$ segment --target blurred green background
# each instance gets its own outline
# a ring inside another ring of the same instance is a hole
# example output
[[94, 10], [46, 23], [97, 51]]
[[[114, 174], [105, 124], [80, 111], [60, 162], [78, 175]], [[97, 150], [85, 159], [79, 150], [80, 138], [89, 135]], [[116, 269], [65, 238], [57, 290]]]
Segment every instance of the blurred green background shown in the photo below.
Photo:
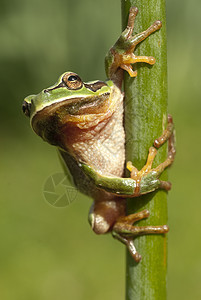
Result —
[[[61, 167], [54, 148], [45, 143], [30, 130], [29, 121], [22, 115], [21, 108], [23, 98], [53, 84], [61, 73], [71, 70], [77, 72], [85, 81], [96, 79], [104, 80], [104, 56], [121, 31], [120, 1], [110, 0], [95, 1], [89, 0], [82, 1], [22, 0], [0, 0], [0, 83], [1, 87], [0, 114], [0, 136], [1, 140], [0, 157], [1, 194], [0, 227], [0, 294], [1, 300], [26, 299], [32, 300], [75, 299], [124, 299], [125, 279], [125, 248], [109, 236], [96, 236], [89, 227], [87, 217], [91, 202], [86, 198], [77, 197], [73, 203], [65, 208], [56, 208], [45, 202], [42, 192], [44, 182], [50, 175], [61, 171]], [[170, 179], [174, 184], [169, 196], [169, 223], [171, 230], [169, 234], [169, 246], [168, 299], [201, 299], [201, 220], [200, 172], [201, 122], [200, 118], [201, 110], [200, 87], [201, 18], [200, 20], [201, 3], [199, 0], [168, 0], [167, 5], [169, 100], [169, 111], [173, 114], [177, 131], [177, 154], [176, 161], [170, 172]]]

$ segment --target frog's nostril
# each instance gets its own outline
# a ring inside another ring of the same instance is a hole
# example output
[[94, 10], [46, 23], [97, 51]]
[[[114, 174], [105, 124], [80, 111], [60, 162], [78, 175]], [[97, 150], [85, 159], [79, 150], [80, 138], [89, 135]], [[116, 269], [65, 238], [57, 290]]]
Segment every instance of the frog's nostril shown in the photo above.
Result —
[[25, 115], [29, 117], [30, 117], [31, 104], [26, 102], [27, 101], [24, 101], [22, 106], [22, 110]]

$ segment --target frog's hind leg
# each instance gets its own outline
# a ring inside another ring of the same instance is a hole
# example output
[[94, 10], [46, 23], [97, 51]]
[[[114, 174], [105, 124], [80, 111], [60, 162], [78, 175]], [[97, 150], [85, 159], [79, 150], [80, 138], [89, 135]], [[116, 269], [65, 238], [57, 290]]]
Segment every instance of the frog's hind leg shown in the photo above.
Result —
[[152, 234], [162, 234], [166, 233], [170, 230], [169, 229], [167, 225], [155, 226], [134, 226], [133, 223], [134, 223], [149, 216], [149, 210], [145, 210], [140, 212], [119, 218], [115, 224], [114, 224], [112, 232], [113, 237], [117, 239], [126, 245], [129, 251], [137, 263], [141, 260], [141, 256], [137, 251], [134, 245], [134, 243], [133, 238], [134, 238], [141, 235]]

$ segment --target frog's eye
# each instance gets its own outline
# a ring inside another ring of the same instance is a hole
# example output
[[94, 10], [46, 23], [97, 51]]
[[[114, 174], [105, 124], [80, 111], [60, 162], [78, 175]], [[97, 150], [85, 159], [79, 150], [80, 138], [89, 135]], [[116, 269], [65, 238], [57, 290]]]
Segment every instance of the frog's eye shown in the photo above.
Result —
[[80, 77], [75, 73], [66, 73], [63, 77], [63, 81], [68, 88], [68, 89], [75, 90], [80, 89], [83, 85], [83, 83]]

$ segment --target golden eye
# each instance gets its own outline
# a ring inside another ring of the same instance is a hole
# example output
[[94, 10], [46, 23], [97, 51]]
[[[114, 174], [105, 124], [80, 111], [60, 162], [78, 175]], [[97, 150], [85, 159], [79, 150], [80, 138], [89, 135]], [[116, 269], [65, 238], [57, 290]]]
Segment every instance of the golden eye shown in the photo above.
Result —
[[75, 73], [66, 73], [63, 77], [63, 81], [68, 88], [68, 89], [75, 90], [80, 89], [83, 85], [83, 83], [80, 77]]

